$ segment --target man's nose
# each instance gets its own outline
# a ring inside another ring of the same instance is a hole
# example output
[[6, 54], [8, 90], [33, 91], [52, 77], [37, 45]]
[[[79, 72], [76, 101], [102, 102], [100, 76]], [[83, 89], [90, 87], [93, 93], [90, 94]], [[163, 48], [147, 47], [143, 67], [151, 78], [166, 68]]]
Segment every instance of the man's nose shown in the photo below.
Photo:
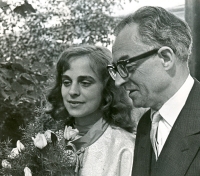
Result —
[[116, 73], [115, 84], [116, 86], [120, 86], [126, 82], [126, 80], [122, 78], [119, 74], [120, 73]]

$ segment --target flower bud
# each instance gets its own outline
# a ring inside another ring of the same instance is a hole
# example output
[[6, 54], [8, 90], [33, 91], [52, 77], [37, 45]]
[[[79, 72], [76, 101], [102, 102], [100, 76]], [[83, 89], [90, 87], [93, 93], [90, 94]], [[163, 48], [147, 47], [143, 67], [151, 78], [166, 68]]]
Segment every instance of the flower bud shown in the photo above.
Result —
[[2, 160], [2, 167], [7, 168], [11, 168], [11, 164], [6, 160], [4, 160], [6, 159]]
[[65, 126], [64, 137], [64, 138], [68, 140], [72, 140], [76, 137], [79, 132], [77, 129], [72, 129], [72, 128], [70, 125], [69, 127]]
[[32, 174], [31, 170], [27, 167], [26, 168], [25, 166], [24, 171], [25, 176], [32, 176]]
[[42, 149], [47, 145], [47, 141], [44, 134], [42, 134], [38, 133], [35, 138], [33, 136], [32, 139], [34, 142], [34, 144], [37, 148]]
[[16, 144], [17, 148], [19, 151], [20, 152], [26, 148], [24, 146], [20, 141], [19, 139]]
[[51, 130], [47, 130], [47, 132], [46, 130], [44, 134], [47, 141], [47, 142], [51, 143], [52, 142], [51, 137], [52, 130], [51, 132]]
[[12, 159], [13, 159], [18, 157], [19, 153], [19, 152], [18, 148], [13, 148], [9, 156], [8, 154], [8, 157]]

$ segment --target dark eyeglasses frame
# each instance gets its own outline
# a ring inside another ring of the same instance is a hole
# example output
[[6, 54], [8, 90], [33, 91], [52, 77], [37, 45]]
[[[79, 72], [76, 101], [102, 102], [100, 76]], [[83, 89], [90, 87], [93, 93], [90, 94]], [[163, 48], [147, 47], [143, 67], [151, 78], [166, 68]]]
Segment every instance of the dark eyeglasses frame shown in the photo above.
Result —
[[[114, 65], [108, 65], [107, 68], [112, 78], [114, 79], [111, 73], [110, 73], [111, 71], [109, 70], [113, 70], [113, 69], [119, 73], [122, 78], [127, 78], [129, 74], [127, 69], [126, 65], [139, 60], [144, 59], [147, 57], [148, 57], [157, 53], [159, 49], [155, 49], [151, 50], [140, 55], [136, 56], [130, 58], [125, 60], [121, 60], [117, 61], [116, 66]], [[126, 75], [122, 75], [122, 73], [118, 70], [122, 70], [122, 68], [126, 70], [123, 70], [124, 73], [126, 73]]]

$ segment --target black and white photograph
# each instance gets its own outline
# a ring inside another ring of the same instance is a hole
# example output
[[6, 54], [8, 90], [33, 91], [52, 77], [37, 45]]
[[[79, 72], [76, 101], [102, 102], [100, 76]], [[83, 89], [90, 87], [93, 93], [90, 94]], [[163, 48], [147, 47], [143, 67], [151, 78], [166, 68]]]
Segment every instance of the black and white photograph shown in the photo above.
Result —
[[0, 0], [0, 176], [7, 176], [200, 176], [200, 58], [200, 19], [200, 0]]

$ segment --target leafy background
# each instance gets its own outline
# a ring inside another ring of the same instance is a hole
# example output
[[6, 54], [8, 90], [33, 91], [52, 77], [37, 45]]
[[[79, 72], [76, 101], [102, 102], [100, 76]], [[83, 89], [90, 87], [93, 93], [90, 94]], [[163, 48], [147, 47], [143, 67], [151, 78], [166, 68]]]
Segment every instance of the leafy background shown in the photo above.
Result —
[[42, 108], [46, 103], [45, 97], [54, 80], [54, 68], [58, 57], [61, 52], [68, 47], [78, 43], [99, 44], [106, 46], [110, 45], [114, 27], [118, 22], [119, 18], [114, 18], [112, 9], [116, 8], [120, 8], [120, 4], [124, 2], [123, 0], [67, 0], [44, 0], [40, 2], [39, 0], [5, 0], [0, 2], [7, 4], [0, 9], [0, 97], [0, 141], [11, 139], [11, 143], [14, 147], [17, 141], [22, 136], [20, 127], [25, 127], [27, 123], [34, 119], [35, 115], [34, 108]]

